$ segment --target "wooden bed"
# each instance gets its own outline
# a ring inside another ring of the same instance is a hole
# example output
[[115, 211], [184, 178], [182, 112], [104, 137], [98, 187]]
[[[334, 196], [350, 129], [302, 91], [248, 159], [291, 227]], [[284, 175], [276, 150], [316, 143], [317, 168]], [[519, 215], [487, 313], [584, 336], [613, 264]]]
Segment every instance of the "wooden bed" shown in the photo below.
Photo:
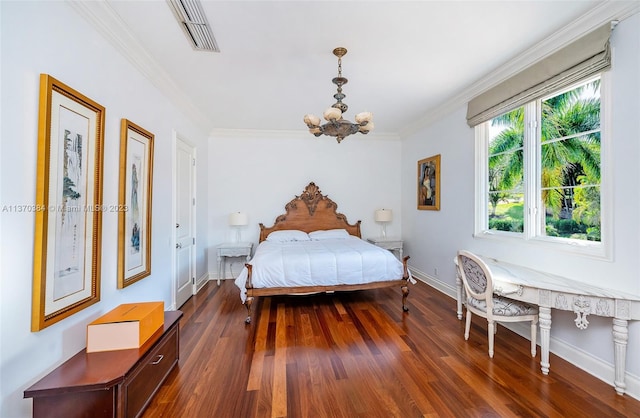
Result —
[[[260, 243], [264, 241], [271, 232], [283, 230], [300, 230], [308, 233], [320, 230], [344, 229], [351, 235], [361, 238], [360, 221], [350, 225], [345, 216], [337, 211], [337, 204], [327, 196], [323, 195], [316, 184], [311, 182], [306, 187], [302, 194], [298, 196], [285, 205], [285, 213], [277, 217], [273, 226], [267, 227], [260, 223]], [[408, 311], [406, 300], [409, 293], [408, 284], [410, 276], [407, 266], [409, 256], [405, 256], [402, 261], [404, 273], [401, 279], [360, 284], [286, 287], [254, 288], [252, 283], [251, 276], [253, 265], [249, 263], [245, 264], [248, 271], [246, 286], [246, 299], [245, 303], [248, 314], [245, 323], [251, 323], [252, 305], [255, 297], [291, 294], [331, 293], [337, 291], [349, 291], [399, 286], [402, 291], [402, 311]]]

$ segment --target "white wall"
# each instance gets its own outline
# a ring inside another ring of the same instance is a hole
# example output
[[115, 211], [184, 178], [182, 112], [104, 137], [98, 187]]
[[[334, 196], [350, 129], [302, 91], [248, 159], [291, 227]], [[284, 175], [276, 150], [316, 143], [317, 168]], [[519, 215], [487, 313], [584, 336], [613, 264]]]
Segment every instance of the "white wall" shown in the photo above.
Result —
[[[297, 195], [312, 181], [338, 205], [338, 212], [343, 213], [352, 224], [361, 219], [362, 237], [379, 236], [381, 228], [374, 220], [374, 210], [381, 208], [393, 209], [394, 219], [387, 227], [387, 236], [400, 235], [400, 209], [401, 143], [397, 140], [376, 138], [374, 134], [365, 135], [357, 134], [346, 138], [339, 145], [333, 137], [315, 137], [304, 130], [297, 134], [287, 133], [246, 133], [242, 135], [218, 134], [209, 141], [209, 240], [211, 248], [220, 243], [235, 240], [235, 233], [228, 224], [228, 216], [231, 212], [242, 211], [248, 213], [249, 225], [242, 230], [242, 240], [257, 243], [259, 236], [259, 222], [271, 227], [277, 216], [285, 212], [284, 206]], [[209, 262], [210, 277], [218, 275], [214, 251]], [[232, 266], [235, 277], [242, 265], [236, 261]]]
[[[545, 247], [473, 237], [474, 227], [474, 131], [465, 124], [466, 105], [461, 105], [457, 110], [403, 141], [402, 158], [402, 196], [403, 220], [402, 230], [407, 254], [412, 254], [411, 265], [414, 271], [449, 294], [454, 294], [455, 278], [453, 259], [458, 249], [467, 249], [505, 261], [517, 263], [601, 286], [640, 295], [640, 282], [637, 265], [640, 246], [639, 222], [640, 196], [638, 189], [640, 146], [640, 39], [640, 15], [636, 14], [620, 23], [612, 35], [613, 60], [610, 78], [612, 87], [611, 128], [613, 183], [613, 260], [607, 261], [551, 250]], [[588, 331], [579, 331], [573, 324], [574, 314], [554, 310], [551, 349], [606, 381], [613, 382], [613, 346], [610, 320], [591, 316]], [[441, 211], [416, 211], [416, 164], [418, 160], [436, 154], [442, 154], [441, 181]], [[640, 398], [640, 323], [630, 323], [627, 363], [627, 384], [635, 397]], [[452, 316], [456, 303], [452, 300]]]
[[[173, 192], [171, 187], [173, 154], [172, 133], [174, 129], [197, 145], [203, 163], [198, 168], [200, 202], [197, 209], [199, 226], [198, 235], [206, 242], [207, 228], [206, 169], [207, 135], [186, 118], [143, 76], [64, 2], [15, 2], [1, 1], [0, 5], [2, 50], [1, 83], [2, 93], [1, 112], [1, 186], [0, 205], [32, 205], [35, 199], [37, 144], [39, 73], [47, 73], [106, 107], [103, 199], [105, 204], [118, 204], [119, 131], [121, 118], [127, 118], [155, 134], [152, 228], [153, 235], [151, 276], [122, 290], [117, 289], [116, 269], [117, 255], [117, 213], [103, 213], [102, 232], [101, 302], [39, 332], [30, 332], [34, 223], [33, 213], [1, 213], [0, 340], [1, 396], [0, 417], [31, 417], [32, 399], [23, 399], [23, 390], [85, 347], [86, 324], [121, 303], [162, 299], [168, 309], [171, 304], [171, 268], [172, 204]], [[207, 275], [205, 251], [203, 246], [197, 250], [197, 277]]]
[[[243, 239], [258, 242], [258, 221], [270, 225], [288, 202], [313, 180], [351, 222], [362, 220], [363, 237], [378, 235], [379, 227], [373, 220], [374, 209], [384, 207], [394, 210], [394, 220], [388, 227], [388, 235], [403, 235], [412, 268], [424, 277], [439, 281], [442, 288], [451, 291], [456, 281], [452, 261], [456, 249], [467, 248], [516, 262], [534, 263], [542, 258], [552, 270], [618, 286], [639, 285], [634, 264], [638, 254], [638, 150], [640, 102], [638, 44], [640, 25], [638, 15], [620, 24], [614, 34], [614, 80], [615, 237], [613, 262], [596, 261], [521, 247], [510, 247], [472, 238], [474, 167], [473, 131], [466, 126], [464, 106], [402, 142], [362, 135], [351, 136], [338, 145], [333, 138], [315, 138], [301, 129], [300, 134], [246, 133], [242, 135], [213, 135], [210, 139], [176, 109], [160, 92], [64, 2], [1, 2], [2, 76], [0, 205], [33, 204], [35, 196], [39, 73], [48, 73], [106, 107], [104, 203], [117, 204], [120, 118], [128, 118], [155, 134], [152, 276], [122, 290], [116, 289], [117, 213], [104, 213], [103, 222], [101, 302], [39, 332], [30, 332], [34, 220], [33, 214], [1, 213], [0, 286], [0, 416], [19, 417], [31, 415], [31, 400], [21, 398], [25, 389], [85, 346], [86, 323], [121, 303], [143, 300], [163, 300], [167, 306], [171, 303], [172, 206], [171, 167], [173, 159], [172, 133], [174, 129], [198, 146], [198, 220], [197, 279], [215, 271], [215, 262], [207, 267], [207, 249], [234, 236], [227, 222], [228, 213], [239, 210], [248, 212], [250, 224], [243, 232]], [[612, 363], [610, 322], [593, 317], [588, 332], [576, 332], [570, 315], [555, 314], [552, 336], [557, 347], [563, 344], [583, 348], [589, 357]], [[438, 153], [442, 154], [442, 199], [439, 211], [416, 211], [416, 161]], [[633, 376], [640, 375], [640, 359], [634, 355], [640, 349], [640, 327], [635, 323], [630, 326], [628, 369]], [[589, 367], [587, 359], [577, 365]]]

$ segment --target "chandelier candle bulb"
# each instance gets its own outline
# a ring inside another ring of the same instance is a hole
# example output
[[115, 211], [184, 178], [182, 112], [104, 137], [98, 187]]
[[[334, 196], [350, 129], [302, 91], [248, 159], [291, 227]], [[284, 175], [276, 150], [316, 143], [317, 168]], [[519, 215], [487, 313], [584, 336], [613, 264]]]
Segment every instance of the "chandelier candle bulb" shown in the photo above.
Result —
[[304, 116], [304, 121], [307, 126], [311, 128], [312, 127], [317, 127], [321, 124], [321, 119], [318, 117], [312, 114], [308, 114]]
[[362, 112], [355, 115], [355, 121], [360, 124], [364, 123], [365, 122], [370, 122], [372, 119], [372, 113], [370, 112]]
[[325, 111], [323, 115], [326, 120], [329, 121], [334, 121], [339, 119], [342, 117], [342, 113], [340, 109], [335, 108], [331, 107], [326, 110]]

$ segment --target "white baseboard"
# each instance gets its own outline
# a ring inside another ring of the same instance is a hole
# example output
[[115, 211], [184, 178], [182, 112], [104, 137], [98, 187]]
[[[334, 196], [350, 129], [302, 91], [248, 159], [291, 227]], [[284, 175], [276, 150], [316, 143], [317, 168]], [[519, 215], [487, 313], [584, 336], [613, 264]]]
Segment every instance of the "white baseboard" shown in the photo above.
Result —
[[196, 292], [194, 293], [198, 293], [205, 284], [210, 280], [211, 280], [211, 273], [209, 272], [205, 272], [196, 282]]
[[[602, 360], [581, 349], [555, 337], [550, 337], [550, 352], [560, 357], [588, 373], [612, 386], [612, 391], [614, 384], [615, 368], [614, 364]], [[456, 293], [456, 288], [410, 266], [410, 270], [413, 277], [421, 281], [452, 298], [455, 305]], [[626, 390], [625, 395], [640, 400], [640, 377], [626, 372], [625, 376]], [[527, 339], [530, 339], [530, 328], [524, 324], [516, 323], [510, 324], [500, 324]], [[553, 373], [553, 364], [551, 364], [550, 373]]]

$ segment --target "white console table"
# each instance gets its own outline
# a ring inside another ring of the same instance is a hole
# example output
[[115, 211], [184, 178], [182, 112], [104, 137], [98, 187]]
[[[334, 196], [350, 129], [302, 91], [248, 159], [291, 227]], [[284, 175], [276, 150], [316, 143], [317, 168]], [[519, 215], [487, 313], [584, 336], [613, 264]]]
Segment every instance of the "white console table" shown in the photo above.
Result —
[[[589, 326], [588, 315], [613, 318], [613, 331], [615, 374], [614, 382], [616, 393], [623, 395], [626, 388], [625, 378], [626, 356], [628, 337], [628, 320], [640, 320], [640, 296], [594, 286], [562, 277], [485, 257], [480, 257], [490, 269], [494, 279], [494, 293], [538, 306], [541, 350], [541, 369], [543, 374], [549, 374], [549, 350], [552, 308], [576, 313], [575, 323], [577, 328], [584, 330]], [[457, 308], [458, 319], [462, 319], [462, 306], [464, 298], [464, 291], [460, 275], [456, 266]], [[457, 257], [453, 260], [457, 264]]]

